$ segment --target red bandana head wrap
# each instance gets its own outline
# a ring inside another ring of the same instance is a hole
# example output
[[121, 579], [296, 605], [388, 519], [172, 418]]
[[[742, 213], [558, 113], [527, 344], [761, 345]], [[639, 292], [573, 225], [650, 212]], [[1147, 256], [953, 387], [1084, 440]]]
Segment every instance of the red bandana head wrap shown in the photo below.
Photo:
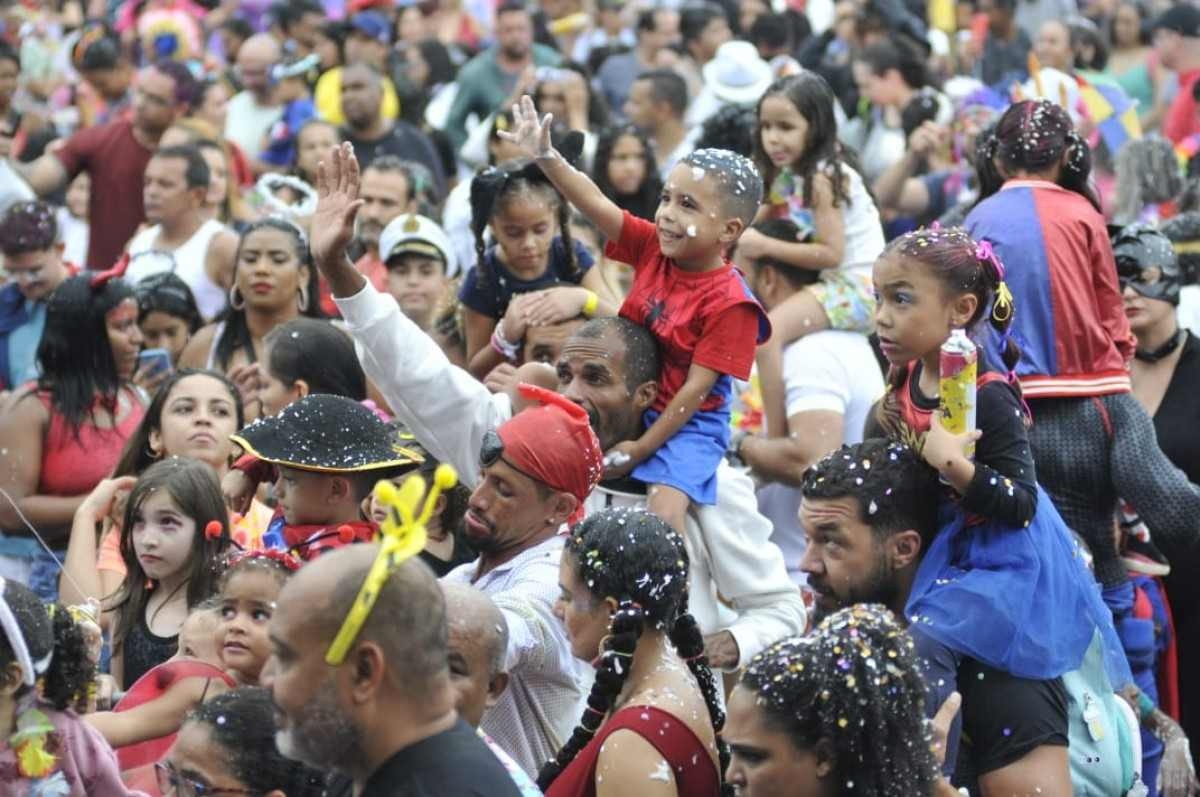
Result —
[[579, 501], [579, 507], [570, 522], [582, 517], [582, 504], [603, 475], [603, 454], [585, 409], [555, 392], [528, 384], [521, 384], [518, 388], [522, 396], [542, 403], [521, 412], [499, 427], [497, 431], [503, 446], [503, 456], [511, 465], [555, 490], [570, 493]]

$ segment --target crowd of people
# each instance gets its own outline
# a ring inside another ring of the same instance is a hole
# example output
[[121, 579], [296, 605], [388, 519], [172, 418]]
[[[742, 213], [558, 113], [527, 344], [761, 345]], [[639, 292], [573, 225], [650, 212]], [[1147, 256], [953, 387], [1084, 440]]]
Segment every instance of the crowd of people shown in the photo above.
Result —
[[1200, 6], [1181, 0], [41, 0], [0, 5], [0, 795], [481, 795], [759, 797], [1182, 796], [1200, 792], [1189, 739], [1200, 735], [1200, 413]]

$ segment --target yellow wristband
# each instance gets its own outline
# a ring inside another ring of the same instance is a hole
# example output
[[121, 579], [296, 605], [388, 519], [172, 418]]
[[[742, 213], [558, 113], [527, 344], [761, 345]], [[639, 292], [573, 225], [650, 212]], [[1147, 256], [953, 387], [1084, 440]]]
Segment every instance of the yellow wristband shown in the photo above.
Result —
[[587, 318], [592, 318], [598, 308], [599, 298], [595, 291], [587, 290], [587, 298], [582, 309], [582, 314]]

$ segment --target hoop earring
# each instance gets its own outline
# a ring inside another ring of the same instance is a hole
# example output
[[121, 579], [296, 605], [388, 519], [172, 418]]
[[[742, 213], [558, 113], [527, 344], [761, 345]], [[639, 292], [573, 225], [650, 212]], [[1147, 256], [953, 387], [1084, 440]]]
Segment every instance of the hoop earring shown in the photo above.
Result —
[[302, 286], [298, 291], [298, 298], [297, 303], [299, 311], [303, 313], [307, 311], [309, 304], [309, 297], [306, 288]]
[[244, 310], [245, 302], [237, 286], [233, 285], [230, 290], [228, 299], [230, 307], [236, 311]]

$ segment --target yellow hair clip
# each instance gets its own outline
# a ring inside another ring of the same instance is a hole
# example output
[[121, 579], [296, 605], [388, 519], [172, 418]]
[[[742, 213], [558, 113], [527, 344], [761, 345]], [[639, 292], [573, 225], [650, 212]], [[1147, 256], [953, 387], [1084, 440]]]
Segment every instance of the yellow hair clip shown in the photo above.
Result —
[[[441, 493], [454, 487], [457, 482], [457, 474], [451, 466], [442, 463], [435, 472], [433, 483], [426, 495], [425, 480], [418, 475], [410, 476], [398, 490], [390, 481], [379, 481], [374, 491], [380, 501], [390, 507], [387, 519], [381, 525], [381, 548], [359, 591], [354, 603], [327, 651], [325, 661], [332, 666], [341, 665], [370, 614], [387, 580], [399, 565], [422, 551], [426, 541], [426, 526]], [[418, 516], [417, 511], [423, 494], [426, 498]]]
[[1005, 281], [1001, 280], [998, 285], [995, 298], [993, 305], [992, 316], [995, 321], [999, 323], [1007, 323], [1012, 317], [1014, 308], [1013, 297]]

